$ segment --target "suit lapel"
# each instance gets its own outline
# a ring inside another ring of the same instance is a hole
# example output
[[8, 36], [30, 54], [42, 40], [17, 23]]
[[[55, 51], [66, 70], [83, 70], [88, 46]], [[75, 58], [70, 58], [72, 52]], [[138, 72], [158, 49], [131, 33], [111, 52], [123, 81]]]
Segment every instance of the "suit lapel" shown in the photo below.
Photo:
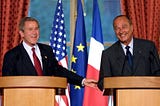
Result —
[[20, 47], [21, 51], [21, 55], [24, 55], [22, 56], [23, 58], [23, 62], [22, 60], [23, 63], [22, 64], [24, 65], [24, 69], [27, 69], [29, 71], [26, 73], [32, 73], [36, 74], [36, 71], [29, 56], [27, 52], [21, 43]]
[[142, 56], [142, 51], [140, 50], [142, 50], [139, 45], [137, 39], [134, 39], [133, 50], [133, 57], [134, 55], [133, 60], [133, 69], [135, 72], [133, 73], [136, 73], [136, 68], [139, 64], [140, 66], [140, 61], [138, 60], [141, 60]]
[[40, 44], [38, 44], [41, 54], [43, 67], [43, 75], [45, 75], [47, 67], [47, 64], [48, 56], [47, 56], [45, 51], [42, 45]]
[[115, 50], [116, 54], [115, 56], [117, 56], [116, 59], [117, 64], [116, 65], [118, 64], [119, 66], [118, 67], [119, 71], [122, 71], [119, 73], [123, 73], [125, 62], [125, 54], [121, 45], [119, 41], [118, 40], [117, 45]]
[[117, 56], [116, 59], [117, 64], [116, 62], [117, 70], [121, 71], [120, 72], [120, 75], [132, 75], [133, 73], [131, 69], [128, 64], [128, 60], [127, 62], [124, 51], [119, 41], [118, 42], [116, 45], [115, 50], [116, 55], [114, 56]]

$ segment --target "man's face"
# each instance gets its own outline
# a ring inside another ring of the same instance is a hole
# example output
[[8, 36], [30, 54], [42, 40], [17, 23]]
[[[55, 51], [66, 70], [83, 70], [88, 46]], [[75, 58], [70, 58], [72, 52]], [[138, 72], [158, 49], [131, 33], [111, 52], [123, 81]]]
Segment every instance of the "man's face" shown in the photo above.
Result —
[[26, 21], [24, 25], [24, 27], [23, 31], [20, 31], [20, 34], [24, 42], [28, 44], [30, 46], [34, 46], [37, 42], [39, 38], [39, 29], [38, 24], [34, 21]]
[[123, 44], [128, 45], [129, 44], [131, 40], [133, 35], [132, 36], [133, 31], [133, 27], [132, 24], [130, 24], [128, 19], [125, 17], [121, 17], [117, 18], [114, 22], [114, 30], [117, 37]]

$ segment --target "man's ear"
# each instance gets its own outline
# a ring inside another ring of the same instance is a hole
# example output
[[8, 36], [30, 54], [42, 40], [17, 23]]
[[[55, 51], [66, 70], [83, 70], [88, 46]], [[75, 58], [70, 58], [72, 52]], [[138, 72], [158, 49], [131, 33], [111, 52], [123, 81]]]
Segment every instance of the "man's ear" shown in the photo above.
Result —
[[19, 31], [20, 36], [23, 37], [24, 36], [24, 32], [23, 31]]

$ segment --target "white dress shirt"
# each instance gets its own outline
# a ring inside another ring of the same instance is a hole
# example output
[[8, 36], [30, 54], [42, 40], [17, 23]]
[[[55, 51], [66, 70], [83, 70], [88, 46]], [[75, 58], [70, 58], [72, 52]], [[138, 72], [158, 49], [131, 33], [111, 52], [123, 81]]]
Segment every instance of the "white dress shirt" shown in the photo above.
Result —
[[[129, 46], [130, 46], [129, 50], [133, 56], [133, 37], [131, 41], [128, 45]], [[126, 56], [126, 48], [124, 47], [128, 46], [121, 43], [121, 45], [124, 51], [124, 52]]]
[[34, 66], [33, 54], [32, 49], [34, 47], [35, 48], [35, 52], [41, 64], [42, 69], [43, 69], [42, 60], [42, 59], [41, 55], [40, 50], [37, 44], [34, 46], [32, 47], [27, 44], [23, 41], [22, 43], [30, 58]]

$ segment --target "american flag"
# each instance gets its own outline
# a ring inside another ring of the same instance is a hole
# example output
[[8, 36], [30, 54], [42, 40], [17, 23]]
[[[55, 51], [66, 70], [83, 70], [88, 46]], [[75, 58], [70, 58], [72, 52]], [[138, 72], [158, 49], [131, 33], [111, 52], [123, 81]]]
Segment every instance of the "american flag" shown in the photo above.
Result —
[[[62, 0], [58, 0], [57, 3], [56, 9], [55, 12], [53, 24], [51, 32], [50, 40], [50, 44], [53, 50], [53, 54], [54, 53], [57, 60], [58, 60], [59, 64], [66, 68], [68, 68], [67, 59], [67, 53], [66, 49], [67, 51], [66, 40], [66, 34], [65, 29], [64, 16], [62, 2]], [[56, 106], [70, 106], [70, 99], [68, 89], [66, 89], [66, 96], [56, 96]]]

